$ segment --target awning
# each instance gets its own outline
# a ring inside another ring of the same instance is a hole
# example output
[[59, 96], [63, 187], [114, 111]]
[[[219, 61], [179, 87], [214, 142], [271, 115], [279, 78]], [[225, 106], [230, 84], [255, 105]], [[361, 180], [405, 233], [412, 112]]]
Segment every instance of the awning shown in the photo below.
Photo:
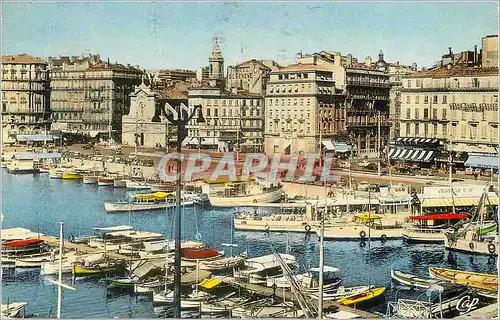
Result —
[[14, 153], [12, 156], [13, 159], [21, 160], [48, 159], [52, 159], [61, 158], [61, 153]]
[[132, 228], [132, 226], [124, 225], [118, 225], [120, 226], [104, 227], [97, 227], [93, 228], [94, 230], [103, 231], [118, 231], [131, 230]]
[[479, 168], [498, 169], [499, 167], [499, 160], [498, 155], [495, 156], [483, 154], [469, 154], [469, 156], [466, 162], [465, 161], [465, 166], [470, 167]]
[[219, 140], [216, 138], [210, 137], [208, 138], [202, 138], [201, 145], [214, 146], [218, 145]]
[[330, 140], [325, 140], [327, 141], [322, 141], [323, 147], [324, 145], [326, 149], [330, 151], [335, 149], [335, 148], [333, 144]]
[[335, 152], [339, 153], [343, 153], [352, 151], [352, 146], [344, 143], [334, 143], [334, 148]]
[[392, 160], [402, 160], [406, 161], [425, 162], [432, 162], [436, 155], [436, 151], [432, 150], [417, 149], [401, 148], [389, 148], [389, 158]]
[[410, 216], [410, 219], [415, 220], [457, 220], [466, 219], [470, 217], [466, 214], [448, 213], [440, 213], [436, 214], [426, 215]]
[[[454, 203], [456, 206], [473, 206], [478, 205], [480, 198], [455, 198], [454, 200], [450, 199], [423, 199], [422, 203], [422, 207], [452, 207]], [[498, 197], [489, 197], [489, 202], [492, 205], [498, 205]]]
[[204, 279], [199, 285], [199, 286], [207, 289], [211, 289], [221, 284], [222, 282], [222, 280], [218, 279]]
[[54, 138], [52, 135], [38, 134], [34, 134], [32, 135], [18, 135], [17, 134], [16, 139], [18, 142], [35, 141], [53, 141], [53, 137]]
[[92, 138], [94, 138], [101, 132], [97, 131], [90, 131], [89, 133]]

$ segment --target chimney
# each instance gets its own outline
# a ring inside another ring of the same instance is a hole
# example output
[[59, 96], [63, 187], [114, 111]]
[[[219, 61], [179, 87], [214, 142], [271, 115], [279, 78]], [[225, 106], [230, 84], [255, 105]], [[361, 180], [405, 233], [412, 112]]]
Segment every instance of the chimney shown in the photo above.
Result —
[[477, 45], [475, 45], [474, 48], [474, 57], [473, 61], [474, 65], [476, 65], [478, 61]]
[[452, 49], [453, 48], [449, 47], [449, 54], [452, 55]]

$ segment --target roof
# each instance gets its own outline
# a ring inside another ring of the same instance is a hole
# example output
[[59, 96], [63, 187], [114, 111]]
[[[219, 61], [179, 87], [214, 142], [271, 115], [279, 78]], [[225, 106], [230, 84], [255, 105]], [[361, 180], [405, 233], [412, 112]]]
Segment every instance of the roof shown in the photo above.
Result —
[[469, 154], [469, 156], [465, 164], [466, 167], [485, 168], [489, 168], [498, 169], [499, 167], [499, 162], [498, 155], [485, 155], [473, 154]]
[[280, 72], [299, 71], [321, 71], [332, 72], [318, 65], [314, 64], [294, 64], [292, 65], [286, 66], [275, 72]]
[[244, 68], [249, 67], [253, 64], [257, 64], [262, 67], [268, 70], [271, 70], [271, 68], [270, 68], [263, 63], [262, 64], [261, 60], [251, 59], [252, 60], [248, 60], [238, 64], [233, 68]]
[[121, 64], [115, 63], [115, 64], [102, 61], [99, 61], [98, 63], [90, 65], [88, 69], [86, 70], [104, 70], [121, 71], [138, 73], [142, 73], [142, 71], [132, 66], [126, 66]]
[[188, 91], [191, 84], [187, 82], [181, 81], [174, 81], [173, 83], [164, 88], [156, 88], [155, 87], [154, 92], [158, 94], [161, 99], [183, 99], [187, 100], [188, 98]]
[[2, 55], [2, 64], [47, 64], [46, 62], [41, 59], [42, 58], [32, 56], [25, 54], [20, 54], [18, 55]]
[[479, 76], [498, 75], [498, 67], [479, 67], [469, 66], [462, 64], [457, 64], [448, 69], [446, 66], [437, 68], [436, 69], [419, 71], [412, 74], [404, 77], [405, 78], [413, 78], [436, 77], [449, 77], [456, 76], [454, 77], [467, 76]]

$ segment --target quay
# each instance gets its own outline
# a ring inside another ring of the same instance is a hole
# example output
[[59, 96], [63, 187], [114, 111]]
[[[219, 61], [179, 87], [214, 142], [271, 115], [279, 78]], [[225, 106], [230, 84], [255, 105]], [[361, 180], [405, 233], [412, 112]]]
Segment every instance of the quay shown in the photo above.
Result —
[[[295, 295], [289, 291], [278, 289], [274, 292], [272, 288], [250, 283], [242, 282], [237, 279], [233, 277], [225, 276], [217, 277], [224, 282], [236, 287], [251, 291], [263, 296], [270, 297], [274, 295], [282, 299], [296, 302]], [[357, 309], [342, 305], [335, 301], [329, 300], [327, 301], [323, 301], [323, 308], [326, 309], [330, 307], [336, 307], [340, 310], [356, 314], [363, 318], [373, 319], [374, 318], [381, 318], [380, 316], [374, 313]]]
[[489, 305], [469, 312], [464, 314], [462, 314], [454, 318], [464, 318], [485, 319], [492, 319], [498, 317], [498, 303], [494, 303]]

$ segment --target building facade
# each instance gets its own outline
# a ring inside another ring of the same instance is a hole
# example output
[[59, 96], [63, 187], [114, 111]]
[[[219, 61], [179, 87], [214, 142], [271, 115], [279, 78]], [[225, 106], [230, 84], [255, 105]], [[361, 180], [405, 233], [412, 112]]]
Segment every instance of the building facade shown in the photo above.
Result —
[[51, 102], [53, 129], [76, 134], [87, 135], [94, 137], [100, 135], [104, 137], [111, 135], [113, 141], [121, 140], [121, 122], [123, 114], [128, 113], [130, 106], [129, 94], [134, 91], [134, 86], [140, 84], [142, 73], [137, 67], [115, 63], [103, 62], [98, 55], [91, 55], [87, 57], [71, 57], [49, 58], [51, 85]]
[[460, 152], [473, 152], [496, 153], [495, 149], [498, 145], [498, 67], [481, 67], [462, 64], [448, 65], [436, 69], [418, 72], [404, 78], [401, 96], [402, 103], [400, 121], [400, 137], [436, 138], [447, 142], [449, 150]]
[[226, 83], [226, 88], [231, 91], [238, 90], [243, 90], [255, 94], [265, 95], [266, 89], [266, 84], [270, 73], [279, 69], [280, 66], [274, 61], [270, 60], [257, 60], [253, 59], [234, 66], [229, 66], [228, 69]]
[[320, 150], [320, 141], [330, 139], [337, 130], [342, 130], [341, 122], [345, 122], [345, 114], [341, 112], [344, 96], [336, 90], [332, 72], [320, 66], [313, 64], [296, 64], [271, 72], [269, 80], [267, 84], [265, 100], [265, 152], [269, 154], [277, 153], [286, 154], [297, 154], [317, 152]]
[[50, 114], [49, 101], [50, 93], [49, 80], [47, 68], [47, 63], [39, 58], [30, 56], [25, 54], [19, 55], [10, 55], [2, 56], [2, 141], [8, 141], [18, 134], [28, 134], [41, 133], [50, 129]]
[[498, 59], [499, 55], [498, 51], [499, 45], [498, 39], [498, 35], [488, 35], [490, 36], [482, 37], [481, 63], [483, 67], [498, 67]]
[[160, 70], [157, 74], [158, 85], [166, 86], [176, 81], [186, 81], [190, 79], [196, 79], [196, 71], [180, 69], [166, 69], [164, 70]]
[[187, 127], [188, 133], [188, 137], [183, 144], [190, 146], [211, 149], [216, 149], [220, 151], [228, 151], [237, 150], [239, 141], [241, 152], [261, 152], [263, 149], [263, 130], [264, 108], [263, 98], [259, 95], [243, 92], [235, 93], [208, 86], [201, 86], [197, 88], [191, 88], [188, 94], [190, 111], [197, 105], [201, 105], [203, 115], [205, 119], [206, 123], [196, 123], [196, 115]]
[[122, 144], [132, 146], [151, 148], [165, 148], [175, 146], [177, 141], [177, 127], [169, 123], [166, 115], [165, 104], [167, 103], [175, 108], [181, 104], [188, 105], [187, 91], [184, 93], [176, 86], [165, 88], [154, 88], [150, 85], [146, 85], [143, 81], [139, 86], [135, 87], [134, 92], [130, 94], [130, 109], [128, 113], [122, 117]]
[[218, 40], [216, 38], [213, 50], [209, 59], [209, 63], [208, 78], [210, 82], [211, 86], [215, 87], [224, 88], [225, 84], [224, 60], [219, 45]]

